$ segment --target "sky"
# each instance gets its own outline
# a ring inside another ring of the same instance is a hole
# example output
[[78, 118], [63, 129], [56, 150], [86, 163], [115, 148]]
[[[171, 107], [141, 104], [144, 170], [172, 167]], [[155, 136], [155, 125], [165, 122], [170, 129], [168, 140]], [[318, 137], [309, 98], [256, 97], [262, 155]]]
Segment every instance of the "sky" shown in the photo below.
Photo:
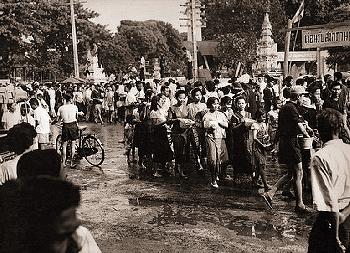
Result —
[[173, 27], [180, 31], [185, 31], [180, 26], [181, 21], [179, 20], [180, 10], [180, 3], [183, 0], [86, 0], [85, 6], [90, 9], [95, 11], [101, 15], [92, 21], [103, 25], [107, 25], [107, 29], [111, 30], [112, 32], [116, 32], [121, 20], [129, 20], [142, 21], [151, 19], [155, 20], [159, 20], [171, 23]]

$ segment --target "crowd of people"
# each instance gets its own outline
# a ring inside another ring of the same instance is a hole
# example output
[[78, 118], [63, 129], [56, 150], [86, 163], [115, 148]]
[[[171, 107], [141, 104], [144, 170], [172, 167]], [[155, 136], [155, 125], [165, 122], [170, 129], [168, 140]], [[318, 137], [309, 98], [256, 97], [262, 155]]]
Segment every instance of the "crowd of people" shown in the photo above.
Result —
[[[346, 151], [350, 138], [348, 114], [350, 103], [349, 81], [344, 80], [339, 71], [332, 77], [327, 75], [323, 81], [312, 78], [299, 78], [295, 82], [289, 77], [284, 79], [282, 89], [277, 88], [276, 79], [268, 77], [245, 83], [232, 79], [225, 84], [217, 80], [181, 85], [173, 79], [148, 82], [137, 80], [126, 80], [99, 85], [60, 85], [56, 84], [27, 86], [29, 100], [16, 103], [10, 103], [2, 116], [3, 127], [8, 130], [7, 137], [8, 149], [17, 155], [13, 160], [2, 162], [0, 173], [0, 215], [7, 218], [1, 220], [1, 242], [11, 242], [10, 238], [18, 238], [20, 244], [2, 243], [0, 249], [10, 249], [20, 253], [18, 246], [33, 250], [27, 252], [51, 252], [48, 247], [56, 247], [77, 252], [86, 246], [100, 252], [89, 231], [80, 225], [76, 212], [80, 199], [79, 190], [72, 184], [65, 181], [65, 151], [61, 156], [49, 146], [52, 141], [50, 124], [58, 120], [63, 120], [62, 138], [64, 143], [77, 140], [77, 121], [89, 121], [98, 124], [121, 122], [124, 128], [124, 139], [120, 141], [125, 145], [128, 164], [137, 162], [140, 172], [146, 172], [155, 177], [163, 177], [175, 174], [185, 180], [192, 171], [210, 171], [210, 184], [213, 189], [219, 188], [222, 182], [243, 173], [251, 177], [253, 185], [263, 189], [262, 197], [269, 207], [273, 208], [273, 199], [278, 190], [282, 190], [282, 194], [296, 199], [295, 211], [299, 213], [310, 212], [303, 200], [303, 191], [309, 182], [303, 183], [304, 172], [310, 175], [313, 197], [320, 215], [310, 238], [310, 252], [321, 252], [313, 243], [319, 239], [326, 220], [336, 225], [335, 244], [339, 247], [349, 243], [339, 233], [339, 228], [347, 233], [346, 227], [338, 225], [347, 221], [349, 210], [347, 181], [335, 179], [330, 170], [337, 168], [338, 177], [347, 176], [350, 158]], [[266, 177], [268, 157], [286, 167], [281, 178], [274, 185]], [[331, 150], [320, 149], [322, 145], [336, 139], [339, 145], [332, 146], [339, 156], [337, 161], [329, 157]], [[336, 223], [330, 220], [334, 217], [323, 212], [337, 212]], [[313, 139], [312, 146], [304, 147], [302, 141]], [[313, 157], [313, 150], [320, 150]], [[69, 224], [61, 229], [60, 224]], [[337, 203], [343, 198], [342, 205]]]

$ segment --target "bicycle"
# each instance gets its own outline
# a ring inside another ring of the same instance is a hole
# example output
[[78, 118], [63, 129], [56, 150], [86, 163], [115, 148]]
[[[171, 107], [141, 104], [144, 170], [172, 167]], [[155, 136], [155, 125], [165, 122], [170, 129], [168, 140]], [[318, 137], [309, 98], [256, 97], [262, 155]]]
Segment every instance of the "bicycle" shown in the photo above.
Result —
[[[77, 142], [76, 155], [75, 159], [80, 159], [84, 158], [90, 164], [94, 166], [98, 166], [102, 164], [105, 158], [104, 153], [104, 149], [102, 144], [100, 140], [93, 135], [89, 134], [82, 134], [87, 128], [87, 126], [78, 126], [79, 132], [79, 137]], [[56, 139], [56, 149], [59, 154], [62, 154], [62, 136], [63, 135], [59, 134]], [[71, 154], [71, 148], [72, 142], [68, 140], [67, 149], [67, 159]], [[73, 159], [72, 157], [69, 158]]]

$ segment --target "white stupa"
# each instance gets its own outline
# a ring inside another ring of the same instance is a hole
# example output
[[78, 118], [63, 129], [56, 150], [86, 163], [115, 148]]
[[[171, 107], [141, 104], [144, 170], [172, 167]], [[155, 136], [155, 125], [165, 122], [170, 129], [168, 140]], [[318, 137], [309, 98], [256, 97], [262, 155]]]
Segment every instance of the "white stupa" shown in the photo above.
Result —
[[87, 80], [88, 80], [96, 84], [105, 83], [108, 81], [108, 77], [105, 75], [104, 70], [102, 66], [100, 67], [98, 63], [97, 49], [97, 45], [95, 44], [94, 43], [92, 51], [89, 49], [88, 48], [87, 55], [88, 64], [87, 69]]
[[262, 25], [262, 29], [261, 36], [258, 42], [257, 49], [257, 60], [254, 71], [257, 74], [268, 74], [277, 70], [277, 43], [275, 43], [272, 37], [272, 26], [269, 20], [269, 14], [270, 13], [266, 12], [264, 18], [263, 24]]

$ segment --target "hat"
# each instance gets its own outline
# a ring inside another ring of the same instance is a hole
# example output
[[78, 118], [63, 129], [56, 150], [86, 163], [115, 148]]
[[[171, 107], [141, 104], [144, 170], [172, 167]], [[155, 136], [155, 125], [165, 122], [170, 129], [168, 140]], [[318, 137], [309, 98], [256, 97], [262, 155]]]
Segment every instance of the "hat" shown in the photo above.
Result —
[[290, 90], [290, 93], [293, 94], [308, 94], [308, 93], [303, 86], [297, 85], [293, 86], [292, 86]]
[[307, 97], [303, 97], [301, 104], [301, 106], [305, 107], [306, 108], [315, 108], [315, 106], [312, 106], [311, 101], [311, 99]]
[[243, 88], [242, 89], [242, 84], [238, 82], [234, 82], [232, 85], [232, 88], [235, 90], [242, 90]]

